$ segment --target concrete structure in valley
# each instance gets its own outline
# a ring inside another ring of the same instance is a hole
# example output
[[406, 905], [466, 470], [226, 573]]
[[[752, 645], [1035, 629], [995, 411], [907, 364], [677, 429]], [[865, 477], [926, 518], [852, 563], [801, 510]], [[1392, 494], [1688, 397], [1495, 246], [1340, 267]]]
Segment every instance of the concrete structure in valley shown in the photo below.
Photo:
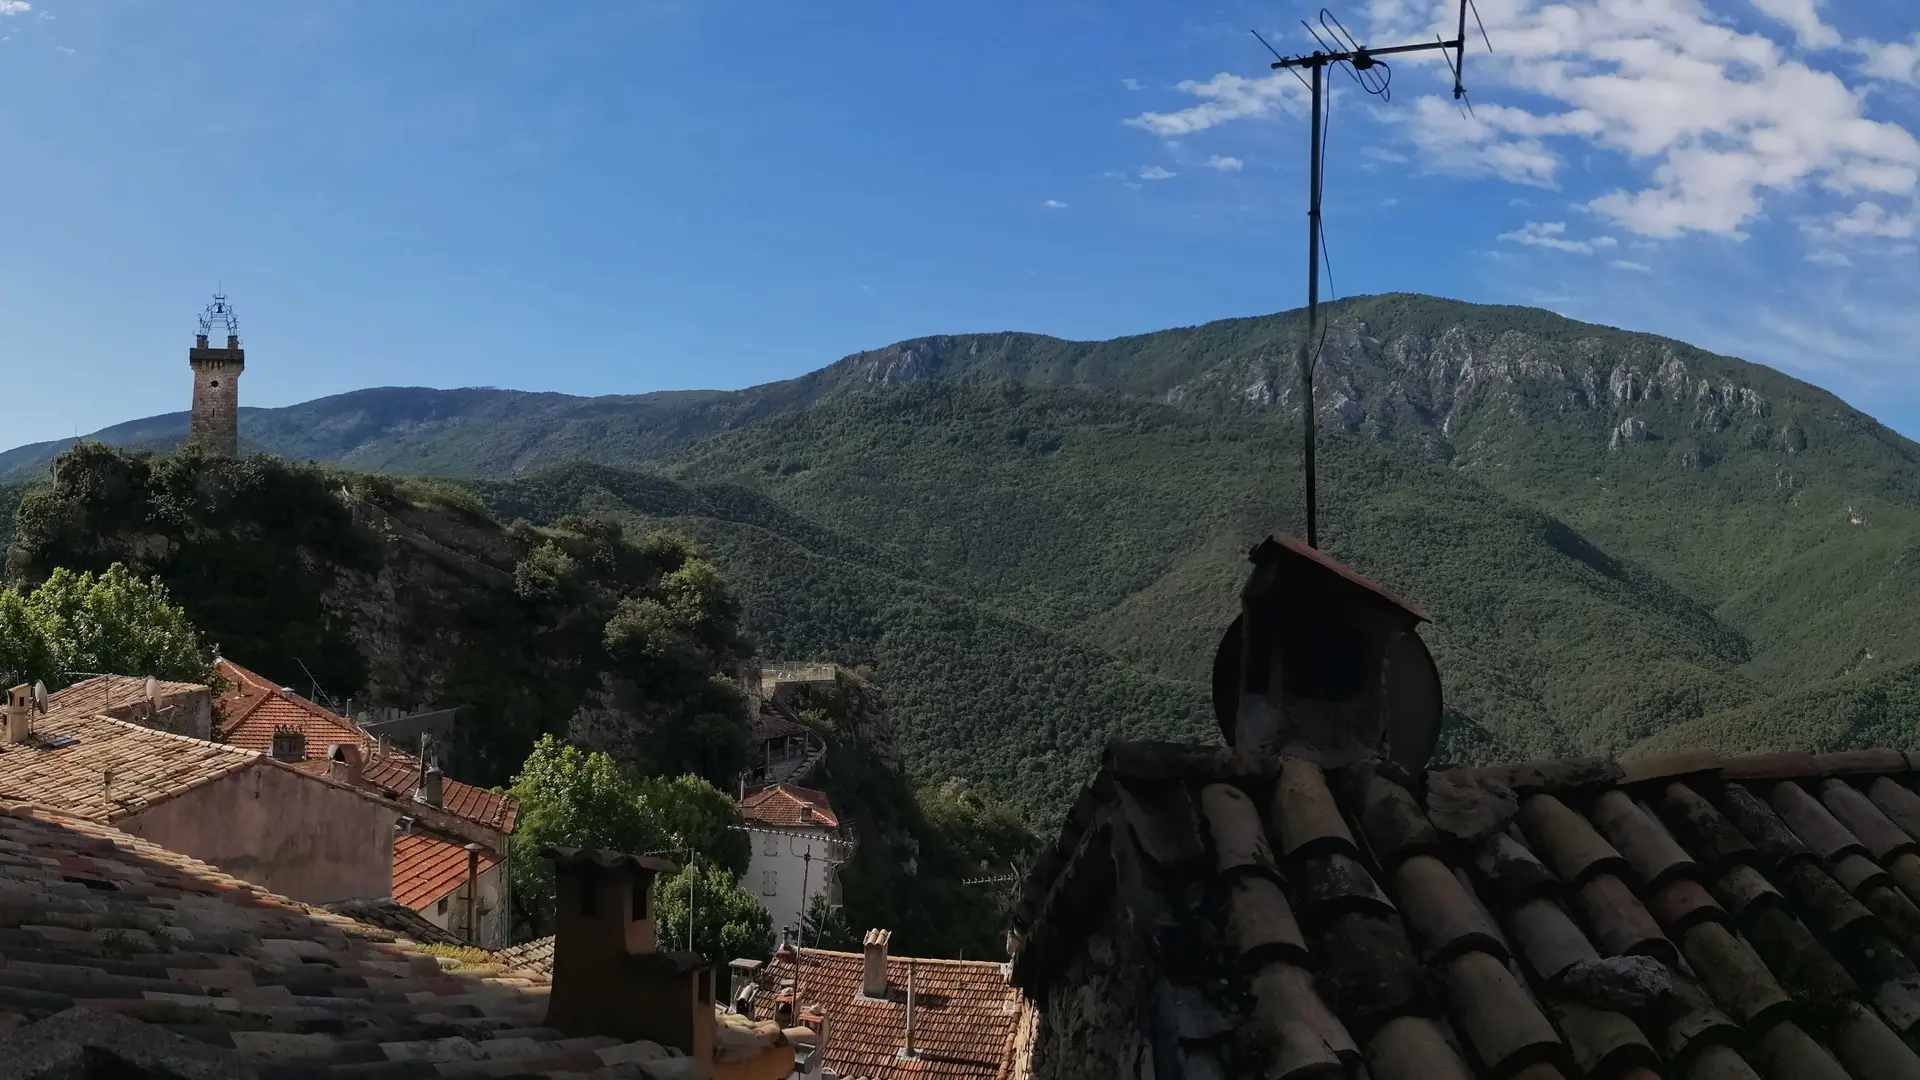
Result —
[[[232, 457], [238, 456], [238, 380], [244, 368], [244, 353], [239, 340], [237, 317], [224, 295], [216, 295], [201, 316], [195, 345], [190, 351], [189, 360], [194, 382], [188, 437], [188, 441], [209, 456]], [[225, 347], [211, 347], [209, 341], [216, 325], [226, 331]]]

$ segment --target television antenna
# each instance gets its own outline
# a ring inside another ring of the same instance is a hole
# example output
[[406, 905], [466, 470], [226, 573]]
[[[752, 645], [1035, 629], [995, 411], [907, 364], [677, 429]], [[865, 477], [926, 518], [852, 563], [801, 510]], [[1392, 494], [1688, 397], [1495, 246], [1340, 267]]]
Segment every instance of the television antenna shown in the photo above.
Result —
[[[1303, 462], [1308, 546], [1318, 548], [1313, 371], [1325, 335], [1318, 317], [1319, 269], [1325, 250], [1321, 224], [1324, 161], [1325, 69], [1344, 64], [1348, 73], [1365, 92], [1390, 101], [1391, 66], [1381, 57], [1439, 50], [1454, 76], [1454, 98], [1472, 111], [1464, 83], [1465, 21], [1470, 10], [1491, 53], [1492, 45], [1472, 0], [1460, 0], [1456, 37], [1377, 48], [1364, 48], [1325, 7], [1319, 13], [1320, 31], [1302, 19], [1302, 24], [1320, 48], [1300, 56], [1283, 56], [1255, 31], [1254, 35], [1275, 57], [1272, 70], [1289, 70], [1308, 87], [1311, 97], [1308, 292], [1308, 326], [1299, 349], [1299, 373], [1303, 398]], [[1310, 72], [1310, 80], [1299, 72], [1304, 68]]]

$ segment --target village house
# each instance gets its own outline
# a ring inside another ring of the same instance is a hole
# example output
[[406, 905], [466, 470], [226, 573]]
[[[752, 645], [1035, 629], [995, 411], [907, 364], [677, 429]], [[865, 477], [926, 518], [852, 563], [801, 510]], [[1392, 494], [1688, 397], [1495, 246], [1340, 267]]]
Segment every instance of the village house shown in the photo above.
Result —
[[395, 900], [463, 940], [485, 948], [504, 948], [511, 934], [509, 843], [519, 812], [513, 798], [443, 777], [435, 763], [393, 749], [339, 715], [224, 658], [215, 667], [226, 688], [220, 698], [221, 740], [231, 745], [262, 751], [300, 772], [329, 778], [404, 804], [391, 839], [391, 894]]
[[146, 679], [102, 677], [49, 696], [42, 706], [27, 687], [16, 687], [8, 694], [5, 741], [0, 743], [0, 797], [30, 801], [89, 818], [219, 866], [227, 872], [312, 903], [384, 898], [390, 891], [393, 811], [343, 784], [303, 774], [261, 753], [158, 730], [92, 708], [105, 702], [109, 686], [127, 695], [110, 708], [123, 716], [176, 715], [194, 710], [189, 698], [207, 696], [207, 688], [161, 683], [156, 699], [180, 702], [171, 715], [153, 698], [134, 698], [148, 688]]
[[1429, 765], [1441, 709], [1437, 676], [1414, 632], [1419, 610], [1299, 542], [1279, 536], [1255, 549], [1242, 615], [1221, 645], [1214, 700], [1227, 746], [1116, 743], [1023, 883], [1010, 935], [1012, 980], [1038, 1012], [1031, 1067], [1035, 1080], [1350, 1076], [1363, 1067], [1372, 1080], [1466, 1080], [1481, 1077], [1727, 1080], [1920, 1077], [1920, 793], [1920, 757], [1895, 750], [1726, 757], [1698, 751], [1618, 762], [1594, 758], [1449, 768]]
[[11, 1080], [73, 1080], [128, 1077], [275, 1080], [508, 1076], [552, 1080], [784, 1080], [792, 1075], [798, 1042], [814, 1035], [719, 1009], [700, 957], [660, 952], [653, 941], [646, 879], [672, 866], [609, 852], [554, 852], [562, 901], [557, 964], [550, 975], [516, 968], [478, 950], [431, 949], [410, 938], [282, 896], [96, 820], [9, 798], [0, 800], [0, 1074]]
[[752, 845], [749, 867], [741, 885], [755, 896], [772, 917], [776, 928], [799, 929], [809, 902], [816, 896], [836, 907], [840, 902], [838, 870], [853, 854], [852, 834], [841, 826], [826, 793], [790, 784], [777, 784], [746, 796], [739, 808]]

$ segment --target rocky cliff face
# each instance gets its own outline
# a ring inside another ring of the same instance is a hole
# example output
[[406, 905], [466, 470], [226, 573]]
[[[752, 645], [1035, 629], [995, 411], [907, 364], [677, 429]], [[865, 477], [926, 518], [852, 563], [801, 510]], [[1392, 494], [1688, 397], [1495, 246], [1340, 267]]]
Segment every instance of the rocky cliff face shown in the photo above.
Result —
[[[1696, 441], [1728, 436], [1748, 446], [1804, 450], [1805, 432], [1792, 423], [1773, 424], [1774, 404], [1757, 388], [1683, 359], [1672, 342], [1647, 342], [1623, 352], [1616, 343], [1596, 337], [1569, 342], [1549, 340], [1520, 330], [1488, 336], [1458, 324], [1433, 335], [1405, 334], [1378, 337], [1364, 319], [1335, 319], [1329, 326], [1315, 366], [1315, 413], [1322, 427], [1384, 438], [1414, 436], [1447, 459], [1476, 449], [1473, 440], [1504, 424], [1537, 425], [1549, 415], [1553, 424], [1578, 430], [1614, 449], [1653, 440], [1685, 442], [1673, 457], [1675, 467], [1702, 468], [1714, 460]], [[1277, 408], [1299, 413], [1298, 357], [1262, 351], [1228, 358], [1161, 395], [1168, 404], [1199, 408]]]
[[27, 492], [9, 562], [17, 579], [32, 583], [59, 567], [99, 571], [116, 562], [161, 579], [198, 627], [232, 659], [284, 685], [315, 686], [324, 699], [403, 708], [458, 707], [448, 772], [483, 787], [507, 782], [540, 733], [562, 733], [648, 772], [694, 772], [729, 785], [746, 750], [745, 701], [724, 682], [741, 647], [733, 600], [710, 566], [673, 538], [626, 539], [616, 525], [568, 517], [542, 528], [498, 524], [471, 494], [449, 485], [347, 473], [260, 457], [232, 461], [126, 452], [90, 443], [58, 460], [52, 485]]

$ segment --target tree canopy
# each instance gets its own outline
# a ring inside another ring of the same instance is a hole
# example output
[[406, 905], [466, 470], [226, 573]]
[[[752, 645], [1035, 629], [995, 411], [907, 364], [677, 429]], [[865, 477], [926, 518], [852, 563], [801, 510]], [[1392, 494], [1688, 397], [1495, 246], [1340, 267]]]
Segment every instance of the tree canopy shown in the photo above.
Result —
[[[548, 932], [554, 893], [552, 866], [538, 854], [547, 845], [608, 848], [635, 854], [652, 852], [684, 862], [689, 851], [697, 873], [719, 874], [731, 890], [750, 860], [749, 842], [733, 800], [698, 776], [647, 777], [623, 767], [603, 752], [583, 750], [547, 734], [537, 743], [508, 791], [520, 802], [520, 817], [512, 842], [519, 856], [511, 862], [517, 921], [531, 933]], [[730, 910], [738, 901], [702, 879], [696, 880], [696, 895], [711, 895], [719, 908]], [[757, 904], [749, 894], [741, 893], [748, 904]]]
[[142, 578], [117, 562], [98, 575], [61, 568], [26, 593], [0, 588], [0, 677], [6, 685], [39, 680], [56, 689], [85, 677], [82, 673], [124, 673], [184, 681], [208, 682], [212, 656], [201, 636], [158, 577]]

